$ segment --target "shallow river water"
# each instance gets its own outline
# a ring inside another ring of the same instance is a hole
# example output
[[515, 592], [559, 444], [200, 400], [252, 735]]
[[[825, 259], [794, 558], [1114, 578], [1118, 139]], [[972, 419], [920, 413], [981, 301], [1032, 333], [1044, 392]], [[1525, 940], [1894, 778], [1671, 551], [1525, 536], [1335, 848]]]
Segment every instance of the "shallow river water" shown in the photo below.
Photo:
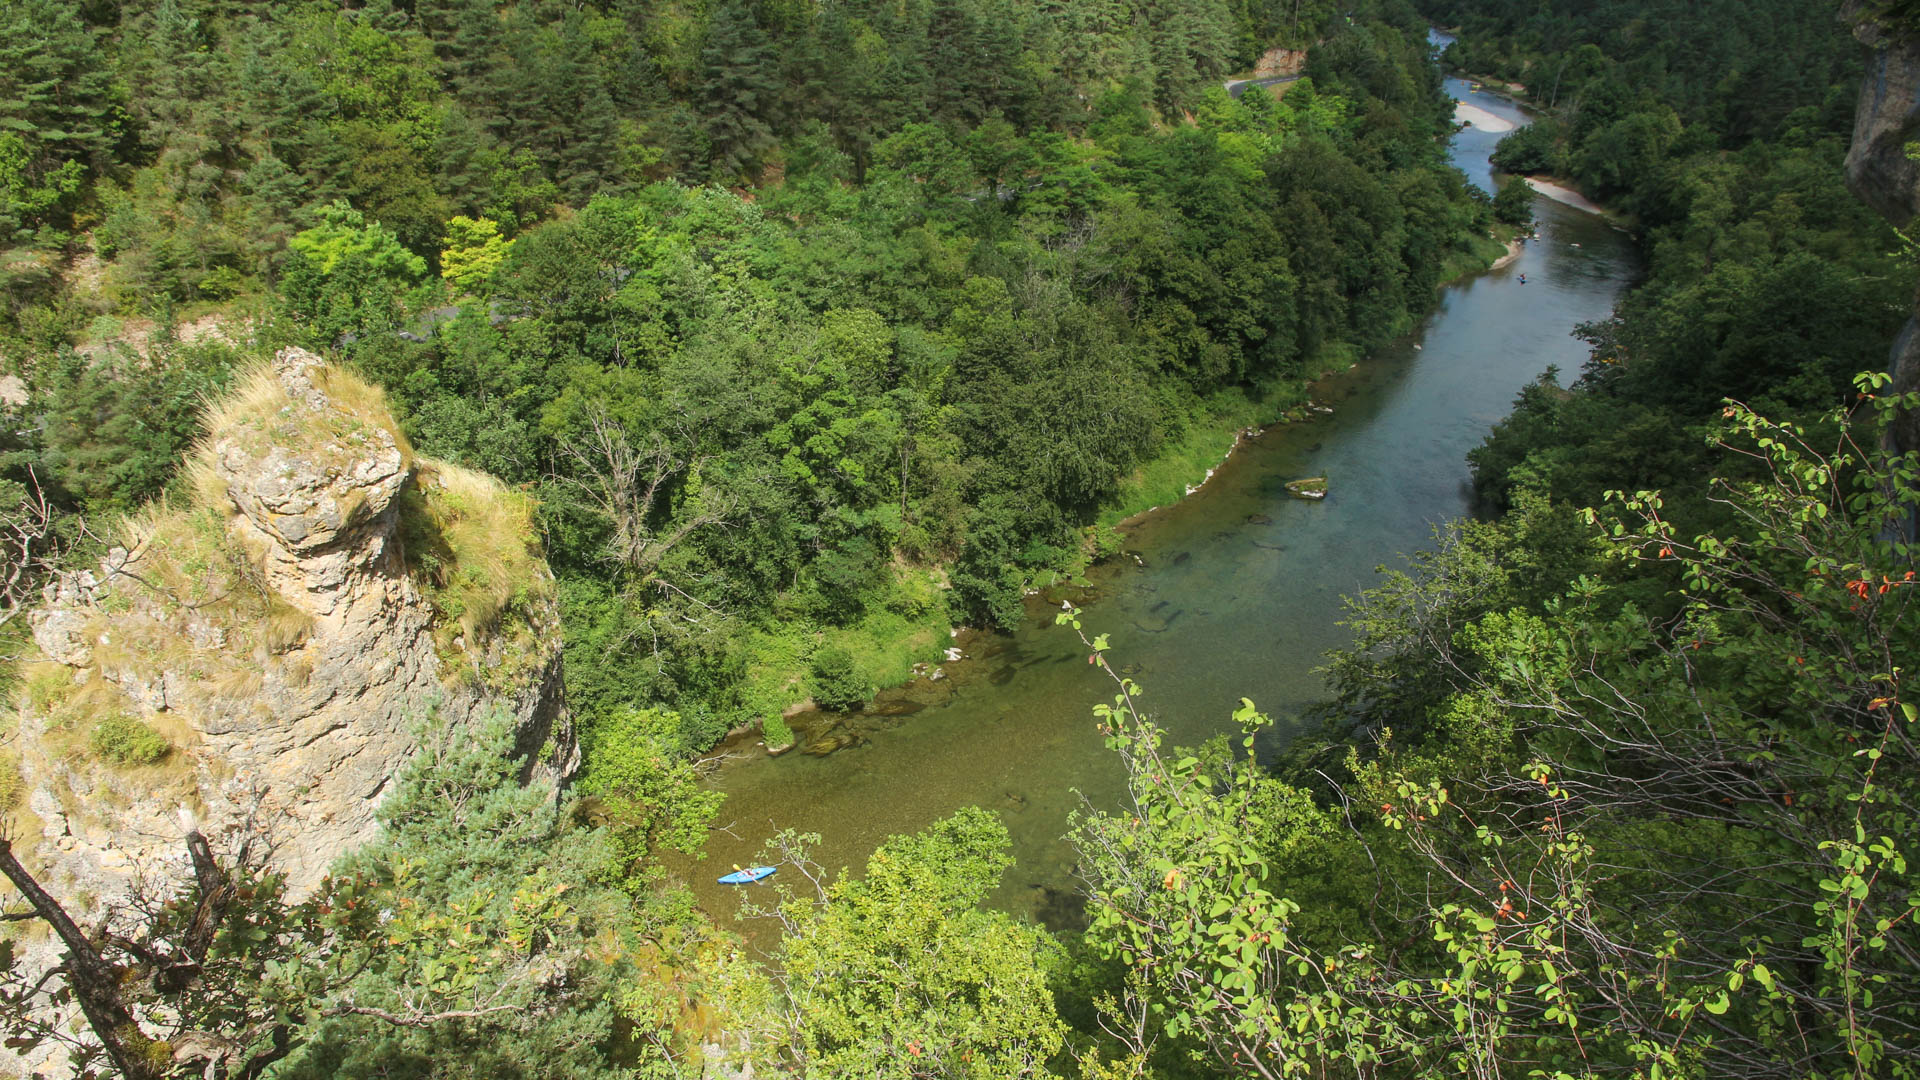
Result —
[[[1314, 397], [1335, 410], [1309, 423], [1277, 426], [1240, 446], [1203, 489], [1133, 525], [1127, 546], [1140, 555], [1096, 568], [1083, 619], [1087, 632], [1111, 635], [1111, 660], [1147, 687], [1145, 702], [1178, 743], [1195, 743], [1231, 727], [1231, 708], [1244, 695], [1277, 719], [1282, 739], [1299, 708], [1323, 695], [1322, 655], [1347, 640], [1341, 599], [1374, 584], [1377, 568], [1429, 543], [1436, 525], [1470, 512], [1466, 454], [1508, 410], [1518, 390], [1552, 364], [1575, 374], [1586, 355], [1573, 327], [1606, 317], [1637, 266], [1628, 237], [1599, 218], [1538, 197], [1539, 237], [1510, 265], [1449, 287], [1418, 332], [1317, 386]], [[1081, 799], [1108, 806], [1121, 792], [1120, 771], [1095, 729], [1089, 708], [1111, 696], [1111, 683], [1086, 663], [1084, 647], [1035, 598], [1028, 623], [1011, 635], [972, 638], [957, 678], [883, 693], [877, 716], [862, 719], [864, 741], [826, 756], [746, 754], [727, 764], [712, 781], [728, 795], [703, 861], [676, 860], [709, 913], [724, 924], [734, 916], [741, 890], [712, 884], [716, 874], [750, 862], [767, 836], [786, 826], [822, 834], [817, 856], [831, 870], [860, 870], [872, 849], [890, 834], [915, 831], [967, 804], [998, 811], [1013, 836], [1015, 864], [991, 901], [998, 907], [1058, 924], [1075, 918], [1072, 855], [1062, 837]], [[1482, 189], [1495, 186], [1486, 158], [1501, 135], [1469, 126], [1452, 140], [1452, 160]], [[1513, 103], [1449, 79], [1449, 93], [1505, 120], [1526, 122]], [[1282, 486], [1291, 479], [1328, 476], [1331, 494], [1319, 504], [1291, 499]], [[770, 935], [742, 926], [764, 945]]]

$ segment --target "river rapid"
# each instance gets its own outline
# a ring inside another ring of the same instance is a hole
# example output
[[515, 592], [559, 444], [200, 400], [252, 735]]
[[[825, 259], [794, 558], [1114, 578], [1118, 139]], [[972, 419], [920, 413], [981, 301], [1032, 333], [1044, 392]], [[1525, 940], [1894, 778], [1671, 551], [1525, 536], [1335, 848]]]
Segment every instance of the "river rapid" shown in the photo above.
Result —
[[[1437, 308], [1414, 334], [1315, 386], [1314, 398], [1335, 410], [1311, 422], [1277, 426], [1243, 443], [1198, 492], [1131, 525], [1127, 556], [1094, 569], [1091, 589], [1072, 591], [1089, 634], [1110, 634], [1112, 663], [1145, 685], [1144, 703], [1177, 743], [1194, 744], [1232, 728], [1230, 713], [1243, 695], [1276, 718], [1275, 739], [1293, 734], [1300, 709], [1324, 696], [1323, 655], [1351, 639], [1341, 624], [1344, 600], [1377, 582], [1377, 569], [1431, 543], [1436, 526], [1471, 512], [1467, 454], [1508, 411], [1517, 392], [1551, 365], [1577, 373], [1587, 347], [1571, 335], [1577, 324], [1605, 318], [1637, 270], [1630, 238], [1594, 215], [1536, 197], [1539, 234], [1508, 266], [1447, 286]], [[766, 838], [784, 827], [821, 834], [815, 857], [831, 871], [860, 872], [870, 852], [889, 835], [915, 831], [967, 804], [997, 811], [1012, 834], [1015, 863], [990, 902], [1059, 927], [1077, 922], [1079, 908], [1066, 834], [1071, 813], [1085, 804], [1112, 807], [1123, 793], [1121, 769], [1098, 735], [1090, 708], [1114, 692], [1070, 629], [1053, 625], [1061, 593], [1033, 597], [1027, 623], [1010, 635], [967, 635], [952, 677], [890, 690], [845, 732], [855, 743], [830, 755], [766, 757], [749, 743], [711, 779], [728, 796], [702, 860], [670, 860], [717, 922], [731, 925], [744, 892], [766, 902], [765, 888], [714, 885], [715, 875], [752, 862]], [[1450, 141], [1452, 162], [1483, 190], [1497, 186], [1487, 158], [1502, 135], [1484, 123], [1464, 128]], [[1450, 78], [1449, 95], [1514, 125], [1528, 120], [1514, 103]], [[1317, 504], [1288, 497], [1286, 481], [1324, 474], [1331, 493]], [[735, 925], [763, 948], [774, 941], [770, 926]]]

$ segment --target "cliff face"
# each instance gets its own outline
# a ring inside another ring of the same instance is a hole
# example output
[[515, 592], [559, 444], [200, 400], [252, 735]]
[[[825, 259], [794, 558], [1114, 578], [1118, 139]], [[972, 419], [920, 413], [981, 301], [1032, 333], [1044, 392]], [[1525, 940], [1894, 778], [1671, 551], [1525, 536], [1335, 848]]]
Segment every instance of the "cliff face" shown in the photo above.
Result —
[[[1907, 147], [1920, 139], [1920, 41], [1893, 34], [1874, 21], [1861, 19], [1863, 0], [1851, 0], [1843, 6], [1842, 17], [1851, 21], [1855, 37], [1872, 49], [1857, 106], [1853, 136], [1846, 164], [1848, 185], [1861, 199], [1896, 226], [1905, 229], [1920, 211], [1920, 164], [1908, 158]], [[1920, 305], [1895, 342], [1889, 364], [1896, 391], [1920, 390], [1920, 310]], [[1894, 438], [1902, 450], [1920, 448], [1920, 416], [1909, 414], [1895, 427]]]
[[181, 818], [188, 814], [211, 839], [261, 836], [296, 894], [311, 888], [339, 856], [375, 834], [374, 810], [413, 751], [418, 724], [475, 725], [500, 715], [515, 731], [527, 774], [571, 775], [579, 756], [561, 700], [558, 616], [551, 576], [535, 545], [529, 501], [488, 478], [414, 457], [377, 390], [299, 350], [287, 350], [210, 410], [208, 435], [187, 465], [192, 489], [185, 508], [152, 508], [135, 519], [96, 571], [63, 575], [31, 620], [42, 657], [23, 672], [15, 835], [36, 846], [31, 858], [61, 893], [107, 900], [126, 891], [135, 873], [184, 875]]

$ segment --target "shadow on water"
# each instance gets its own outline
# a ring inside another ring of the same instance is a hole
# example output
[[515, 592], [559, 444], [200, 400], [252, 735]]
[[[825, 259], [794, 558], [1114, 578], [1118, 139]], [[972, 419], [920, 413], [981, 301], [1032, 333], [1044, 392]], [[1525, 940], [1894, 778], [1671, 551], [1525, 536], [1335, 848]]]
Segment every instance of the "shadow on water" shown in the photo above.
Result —
[[[1246, 695], [1278, 719], [1276, 741], [1293, 735], [1300, 710], [1325, 692], [1318, 668], [1326, 651], [1346, 642], [1341, 600], [1375, 583], [1377, 568], [1429, 543], [1435, 527], [1469, 512], [1466, 454], [1508, 410], [1516, 393], [1550, 365], [1577, 371], [1586, 355], [1572, 328], [1605, 317], [1637, 266], [1627, 238], [1596, 217], [1536, 199], [1541, 234], [1512, 265], [1450, 286], [1420, 332], [1315, 386], [1314, 398], [1334, 411], [1248, 439], [1199, 492], [1130, 528], [1127, 552], [1091, 573], [1096, 599], [1082, 617], [1089, 633], [1109, 633], [1114, 664], [1145, 683], [1148, 705], [1176, 743], [1194, 744], [1229, 728], [1231, 710]], [[712, 781], [729, 796], [703, 862], [675, 861], [708, 911], [725, 924], [735, 912], [740, 892], [713, 884], [718, 869], [749, 862], [769, 834], [788, 827], [822, 834], [817, 856], [831, 870], [858, 869], [887, 835], [915, 831], [967, 804], [997, 810], [1012, 835], [1016, 862], [990, 902], [1054, 926], [1073, 926], [1081, 917], [1065, 832], [1082, 806], [1112, 807], [1124, 796], [1121, 772], [1094, 727], [1089, 708], [1114, 693], [1071, 630], [1054, 626], [1059, 596], [1031, 598], [1026, 623], [1010, 636], [964, 634], [956, 641], [971, 658], [887, 692], [865, 713], [799, 716], [795, 729], [833, 753], [743, 754]], [[1476, 184], [1491, 185], [1486, 159], [1499, 137], [1467, 128], [1452, 143], [1454, 159]], [[1450, 93], [1521, 123], [1517, 106], [1450, 79]], [[1327, 476], [1328, 496], [1318, 503], [1289, 497], [1287, 481]], [[771, 944], [764, 929], [743, 927], [761, 946]]]

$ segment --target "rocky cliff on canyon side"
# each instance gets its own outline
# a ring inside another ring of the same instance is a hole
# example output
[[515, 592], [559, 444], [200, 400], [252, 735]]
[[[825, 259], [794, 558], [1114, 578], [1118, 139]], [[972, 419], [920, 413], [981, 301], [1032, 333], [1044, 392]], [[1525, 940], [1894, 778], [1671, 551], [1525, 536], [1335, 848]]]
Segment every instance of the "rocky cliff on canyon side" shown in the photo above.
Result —
[[50, 887], [93, 908], [108, 904], [141, 877], [185, 880], [184, 822], [195, 823], [215, 844], [264, 843], [296, 895], [313, 887], [334, 860], [377, 832], [376, 809], [426, 726], [510, 724], [527, 778], [541, 771], [564, 780], [577, 767], [578, 753], [561, 699], [559, 622], [552, 577], [539, 550], [530, 499], [488, 477], [414, 456], [378, 389], [298, 349], [239, 377], [234, 391], [209, 408], [207, 434], [185, 465], [186, 492], [127, 521], [96, 569], [60, 575], [31, 619], [38, 653], [26, 661], [20, 682], [12, 836]]
[[[1872, 49], [1857, 105], [1852, 139], [1846, 164], [1848, 186], [1866, 203], [1899, 229], [1907, 230], [1920, 210], [1920, 157], [1912, 149], [1920, 145], [1920, 38], [1896, 21], [1867, 16], [1872, 6], [1860, 0], [1847, 0], [1841, 16], [1852, 21], [1855, 37]], [[1909, 320], [1893, 346], [1888, 369], [1894, 377], [1893, 389], [1903, 392], [1920, 391], [1920, 306], [1917, 302], [1915, 316]], [[1920, 449], [1920, 415], [1905, 414], [1896, 425], [1894, 436], [1902, 450]]]

